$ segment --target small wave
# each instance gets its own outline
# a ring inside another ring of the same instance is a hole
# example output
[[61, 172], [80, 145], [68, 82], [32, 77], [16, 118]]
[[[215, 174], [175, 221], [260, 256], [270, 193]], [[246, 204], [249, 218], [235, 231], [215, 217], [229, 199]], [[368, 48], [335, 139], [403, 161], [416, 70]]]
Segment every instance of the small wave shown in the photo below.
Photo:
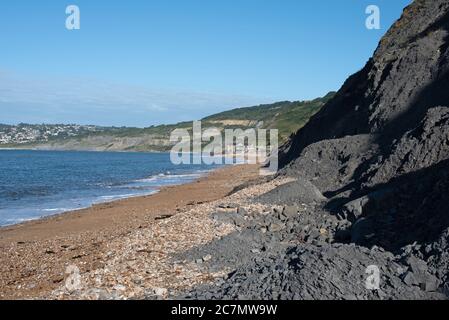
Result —
[[198, 177], [202, 174], [197, 173], [194, 173], [190, 174], [184, 174], [172, 175], [168, 175], [164, 177], [168, 178], [183, 178]]
[[135, 180], [137, 182], [150, 182], [155, 181], [158, 179], [155, 177], [150, 177], [152, 178], [147, 178]]
[[139, 179], [135, 181], [137, 182], [151, 182], [163, 180], [179, 179], [190, 178], [197, 178], [201, 176], [202, 175], [199, 171], [198, 173], [184, 174], [160, 174], [148, 177], [149, 178]]
[[115, 199], [131, 197], [140, 195], [138, 194], [121, 194], [123, 195], [118, 195], [102, 196], [98, 198], [101, 199], [108, 200]]
[[135, 186], [137, 185], [132, 185], [130, 186], [124, 186], [124, 189], [131, 190], [138, 190], [143, 191], [148, 190], [152, 190], [156, 187], [152, 186], [140, 185]]
[[43, 218], [41, 217], [31, 217], [27, 218], [11, 218], [2, 220], [5, 222], [1, 223], [0, 224], [2, 226], [9, 226], [26, 222], [37, 220]]
[[46, 209], [42, 209], [42, 211], [47, 212], [56, 212], [58, 211], [62, 212], [74, 210], [77, 208], [48, 208]]

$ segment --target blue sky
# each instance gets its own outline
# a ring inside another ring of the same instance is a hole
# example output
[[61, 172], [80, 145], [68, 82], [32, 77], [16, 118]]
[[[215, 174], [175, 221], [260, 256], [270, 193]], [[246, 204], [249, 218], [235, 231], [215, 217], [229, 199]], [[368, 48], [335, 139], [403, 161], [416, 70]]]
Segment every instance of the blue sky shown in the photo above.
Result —
[[[0, 3], [0, 38], [2, 42], [0, 53], [0, 123], [80, 123], [85, 124], [142, 126], [196, 119], [226, 109], [282, 100], [303, 100], [317, 97], [338, 89], [349, 75], [361, 69], [372, 54], [382, 36], [399, 16], [410, 0], [144, 0], [78, 0], [17, 0]], [[68, 31], [65, 27], [65, 8], [72, 4], [78, 5], [81, 12], [81, 30]], [[365, 28], [365, 8], [371, 4], [378, 5], [381, 11], [381, 30], [369, 30]]]

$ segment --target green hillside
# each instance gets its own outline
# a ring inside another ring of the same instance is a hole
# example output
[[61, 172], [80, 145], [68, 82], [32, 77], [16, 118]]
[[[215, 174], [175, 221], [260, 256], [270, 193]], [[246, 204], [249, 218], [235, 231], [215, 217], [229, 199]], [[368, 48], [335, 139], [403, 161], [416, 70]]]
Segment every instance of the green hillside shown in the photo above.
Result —
[[[81, 126], [71, 125], [31, 125], [21, 124], [17, 126], [10, 126], [0, 127], [0, 147], [13, 147], [58, 150], [135, 151], [165, 151], [170, 149], [172, 145], [169, 140], [171, 132], [177, 128], [192, 129], [192, 122], [183, 122], [175, 124], [153, 126], [146, 128], [114, 127]], [[286, 101], [263, 105], [235, 109], [212, 115], [201, 120], [203, 129], [214, 127], [220, 129], [247, 129], [252, 128], [279, 129], [279, 143], [285, 142], [291, 134], [300, 129], [327, 101], [333, 97], [334, 91], [323, 97], [308, 101], [298, 101], [294, 102]], [[14, 134], [22, 139], [14, 144]], [[55, 134], [42, 134], [51, 131]], [[33, 135], [33, 139], [29, 139], [28, 135]], [[3, 144], [1, 141], [10, 141]]]
[[280, 141], [285, 141], [290, 135], [298, 130], [306, 124], [310, 117], [320, 110], [321, 107], [334, 96], [335, 92], [329, 92], [326, 96], [309, 101], [298, 101], [294, 102], [286, 101], [252, 107], [235, 109], [217, 114], [204, 118], [204, 121], [211, 123], [216, 123], [220, 122], [229, 123], [230, 120], [242, 120], [251, 122], [247, 127], [253, 127], [259, 124], [260, 128], [273, 129], [279, 129]]

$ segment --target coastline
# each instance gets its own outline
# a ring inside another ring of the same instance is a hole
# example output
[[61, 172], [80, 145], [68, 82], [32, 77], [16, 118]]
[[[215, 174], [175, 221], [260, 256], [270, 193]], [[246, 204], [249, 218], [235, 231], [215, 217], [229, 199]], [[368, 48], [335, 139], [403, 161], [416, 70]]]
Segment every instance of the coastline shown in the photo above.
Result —
[[0, 227], [0, 299], [24, 299], [49, 296], [50, 292], [58, 287], [64, 279], [65, 268], [71, 263], [75, 262], [86, 270], [99, 267], [102, 263], [98, 257], [106, 251], [109, 240], [117, 239], [134, 231], [145, 228], [160, 220], [164, 220], [201, 204], [222, 199], [236, 187], [250, 180], [258, 178], [259, 165], [236, 165], [219, 168], [190, 183], [179, 185], [162, 187], [157, 193], [146, 196], [139, 196], [98, 204], [88, 208], [63, 213], [10, 226]]
[[[42, 219], [63, 213], [82, 210], [90, 207], [124, 199], [151, 195], [158, 192], [163, 187], [189, 183], [205, 175], [212, 170], [222, 167], [222, 165], [180, 166], [161, 165], [157, 168], [150, 167], [147, 162], [134, 169], [129, 166], [124, 166], [128, 172], [126, 177], [120, 175], [120, 171], [116, 174], [104, 174], [108, 170], [103, 169], [104, 178], [90, 178], [93, 174], [85, 177], [72, 176], [70, 169], [63, 173], [59, 173], [59, 178], [50, 175], [51, 179], [56, 180], [48, 186], [39, 182], [39, 190], [34, 191], [33, 180], [28, 178], [35, 175], [31, 168], [28, 173], [20, 171], [21, 176], [7, 183], [15, 190], [23, 185], [24, 190], [30, 189], [40, 195], [42, 193], [47, 197], [21, 202], [21, 198], [15, 198], [15, 193], [2, 199], [0, 211], [0, 228]], [[45, 158], [53, 158], [61, 152], [61, 158], [71, 163], [71, 158], [75, 157], [74, 164], [79, 163], [78, 158], [82, 156], [90, 161], [99, 162], [106, 168], [103, 161], [108, 165], [111, 156], [111, 163], [122, 161], [119, 154], [125, 152], [69, 151], [15, 150], [0, 150], [3, 160], [10, 161], [9, 154], [20, 162], [31, 156], [40, 161]], [[126, 152], [130, 157], [135, 158], [139, 161], [148, 157], [151, 161], [165, 157], [169, 161], [169, 153], [158, 153]], [[0, 176], [7, 181], [10, 177], [17, 176], [17, 172], [5, 170]], [[51, 188], [59, 191], [57, 192], [46, 191]], [[64, 181], [68, 183], [58, 184], [59, 180]], [[19, 189], [16, 197], [22, 196]], [[48, 170], [52, 170], [50, 166], [45, 166]], [[73, 190], [81, 190], [74, 194]], [[72, 168], [76, 171], [81, 168]], [[80, 180], [83, 184], [77, 185]], [[43, 177], [39, 178], [46, 181]]]
[[0, 147], [0, 151], [32, 151], [55, 152], [100, 152], [123, 153], [167, 153], [171, 152], [168, 150], [164, 151], [158, 150], [143, 150], [142, 151], [136, 150], [109, 150], [97, 149], [99, 150], [93, 149], [77, 149], [51, 148], [29, 147], [12, 147], [10, 148]]

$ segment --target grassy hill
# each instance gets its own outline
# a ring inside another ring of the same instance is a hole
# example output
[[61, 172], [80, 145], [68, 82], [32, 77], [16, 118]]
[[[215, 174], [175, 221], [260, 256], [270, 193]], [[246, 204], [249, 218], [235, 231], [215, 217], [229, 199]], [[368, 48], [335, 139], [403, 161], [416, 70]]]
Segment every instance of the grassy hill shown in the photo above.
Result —
[[[70, 135], [59, 134], [55, 136], [46, 137], [45, 141], [37, 139], [33, 142], [0, 144], [0, 147], [14, 147], [59, 150], [84, 150], [107, 151], [165, 151], [170, 149], [172, 145], [169, 140], [170, 134], [174, 129], [183, 128], [191, 131], [193, 122], [183, 122], [175, 124], [153, 126], [146, 128], [114, 127], [98, 127], [94, 130], [91, 125], [88, 130], [72, 131]], [[307, 121], [335, 94], [332, 92], [323, 97], [308, 101], [298, 101], [294, 102], [286, 101], [251, 107], [235, 109], [212, 115], [201, 120], [203, 129], [214, 127], [220, 129], [245, 129], [252, 128], [279, 129], [279, 143], [285, 142], [291, 134], [295, 132], [307, 123]], [[40, 125], [29, 125], [34, 131], [38, 129]], [[59, 125], [58, 131], [63, 130], [64, 125]], [[49, 125], [42, 125], [47, 131]], [[21, 128], [27, 125], [21, 124]], [[0, 126], [0, 135], [2, 129]]]
[[214, 124], [221, 124], [224, 126], [231, 127], [233, 126], [247, 128], [256, 126], [267, 129], [279, 129], [280, 141], [285, 141], [290, 135], [298, 130], [305, 125], [310, 118], [336, 93], [330, 91], [326, 96], [309, 101], [300, 101], [294, 102], [286, 101], [252, 107], [235, 109], [210, 116], [203, 119], [204, 122]]

